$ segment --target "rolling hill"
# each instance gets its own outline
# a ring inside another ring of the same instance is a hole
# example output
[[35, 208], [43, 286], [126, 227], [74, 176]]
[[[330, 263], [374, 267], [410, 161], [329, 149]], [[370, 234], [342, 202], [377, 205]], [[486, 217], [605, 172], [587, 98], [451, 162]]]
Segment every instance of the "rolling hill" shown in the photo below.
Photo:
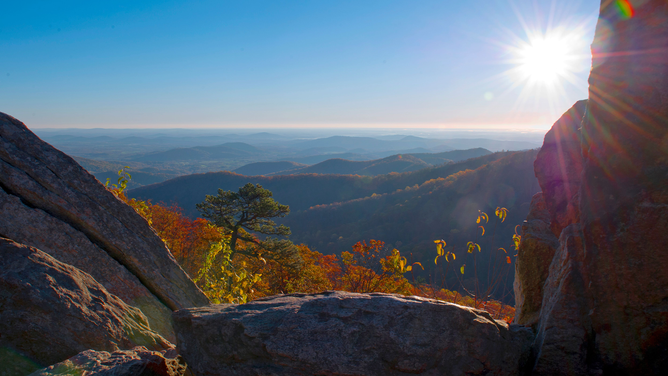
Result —
[[249, 182], [259, 184], [272, 191], [276, 200], [291, 207], [292, 212], [303, 210], [313, 206], [351, 200], [382, 193], [387, 193], [421, 184], [428, 180], [447, 176], [466, 169], [475, 169], [512, 153], [509, 152], [499, 152], [459, 162], [430, 167], [411, 172], [386, 174], [373, 177], [353, 175], [311, 174], [267, 176], [247, 176], [225, 171], [196, 174], [182, 176], [160, 183], [132, 189], [127, 192], [129, 197], [150, 199], [155, 202], [175, 203], [182, 207], [188, 216], [197, 217], [196, 204], [202, 202], [207, 194], [214, 195], [219, 188], [225, 190], [235, 190]]
[[245, 165], [234, 170], [235, 173], [248, 176], [261, 175], [267, 175], [278, 172], [306, 167], [308, 165], [289, 161], [280, 161], [276, 162], [258, 162]]
[[239, 142], [227, 143], [215, 146], [204, 146], [188, 148], [178, 148], [160, 152], [155, 152], [133, 157], [132, 160], [139, 162], [165, 162], [188, 161], [205, 161], [220, 160], [252, 156], [261, 153], [261, 150], [248, 144]]
[[234, 172], [249, 176], [256, 175], [268, 175], [266, 176], [315, 173], [322, 174], [352, 174], [368, 176], [373, 176], [395, 172], [404, 172], [413, 171], [435, 165], [468, 159], [492, 153], [486, 149], [478, 148], [467, 150], [459, 150], [437, 153], [400, 154], [380, 159], [372, 160], [358, 161], [341, 158], [331, 158], [310, 166], [286, 161], [253, 163], [234, 170]]
[[296, 142], [290, 144], [291, 148], [302, 149], [327, 148], [337, 147], [350, 151], [354, 149], [358, 149], [372, 152], [375, 151], [401, 150], [420, 148], [430, 149], [437, 146], [441, 147], [444, 150], [453, 150], [447, 144], [446, 140], [432, 139], [428, 139], [412, 136], [407, 136], [397, 140], [382, 140], [377, 138], [369, 137], [335, 136], [322, 138], [312, 140]]
[[[358, 241], [373, 239], [385, 241], [389, 249], [396, 248], [412, 262], [420, 262], [425, 270], [415, 269], [412, 276], [436, 283], [443, 281], [443, 288], [459, 289], [460, 283], [471, 289], [474, 264], [483, 286], [490, 284], [498, 270], [502, 282], [493, 295], [497, 299], [512, 303], [512, 287], [514, 264], [513, 236], [516, 225], [520, 225], [527, 216], [532, 196], [541, 190], [534, 175], [533, 164], [538, 151], [530, 150], [509, 155], [473, 170], [464, 170], [446, 177], [426, 181], [419, 185], [391, 192], [344, 202], [317, 206], [290, 214], [281, 222], [292, 229], [291, 241], [306, 244], [312, 249], [327, 254], [338, 254], [349, 249]], [[448, 263], [441, 260], [440, 268], [433, 263], [436, 253], [434, 241], [441, 238], [447, 242], [447, 250], [455, 253], [457, 258]], [[481, 237], [481, 230], [476, 223], [479, 209], [491, 217], [489, 223], [482, 222], [487, 234]], [[496, 221], [494, 214], [496, 206], [508, 208], [508, 215], [504, 222]], [[477, 261], [466, 251], [469, 240], [479, 244], [482, 252], [476, 252]], [[458, 277], [462, 265], [468, 265], [468, 274]], [[498, 249], [505, 248], [508, 253]]]
[[317, 173], [320, 174], [346, 174], [372, 176], [394, 172], [404, 172], [417, 170], [430, 166], [420, 159], [410, 156], [395, 155], [383, 159], [367, 161], [353, 161], [342, 159], [330, 159], [311, 166], [307, 166], [291, 170], [274, 173], [274, 175], [299, 174]]

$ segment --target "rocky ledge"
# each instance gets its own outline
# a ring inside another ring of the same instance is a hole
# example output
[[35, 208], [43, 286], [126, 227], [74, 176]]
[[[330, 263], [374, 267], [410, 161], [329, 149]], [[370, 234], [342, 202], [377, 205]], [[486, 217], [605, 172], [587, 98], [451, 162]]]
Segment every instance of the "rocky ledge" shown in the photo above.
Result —
[[242, 305], [225, 304], [179, 310], [173, 314], [177, 339], [177, 348], [195, 374], [200, 375], [471, 375], [517, 375], [529, 355], [528, 350], [533, 338], [530, 330], [493, 319], [488, 312], [430, 299], [378, 293], [360, 294], [335, 291], [318, 294], [298, 294], [274, 296]]

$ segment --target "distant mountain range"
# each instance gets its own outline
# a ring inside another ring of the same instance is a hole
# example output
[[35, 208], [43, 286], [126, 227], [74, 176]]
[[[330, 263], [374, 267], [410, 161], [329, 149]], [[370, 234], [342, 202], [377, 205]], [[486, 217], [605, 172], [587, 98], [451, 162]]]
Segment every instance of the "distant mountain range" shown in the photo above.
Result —
[[310, 166], [287, 161], [281, 162], [266, 162], [249, 164], [233, 171], [245, 175], [282, 175], [311, 173], [328, 174], [347, 174], [373, 176], [397, 172], [407, 172], [422, 169], [434, 165], [458, 161], [490, 154], [492, 152], [478, 147], [477, 149], [461, 150], [439, 153], [400, 154], [380, 159], [365, 161], [353, 161], [340, 158], [332, 158]]
[[[116, 130], [92, 129], [88, 130], [41, 130], [37, 133], [47, 141], [90, 167], [90, 171], [103, 182], [108, 178], [115, 180], [119, 169], [126, 165], [133, 176], [130, 187], [134, 187], [159, 182], [176, 176], [216, 171], [235, 171], [245, 174], [260, 174], [264, 175], [316, 173], [325, 174], [355, 174], [372, 176], [394, 172], [406, 172], [462, 159], [453, 155], [449, 157], [443, 153], [462, 149], [514, 150], [536, 147], [540, 144], [523, 141], [496, 140], [487, 138], [459, 138], [448, 139], [419, 137], [408, 135], [390, 135], [374, 137], [348, 136], [339, 136], [304, 138], [304, 133], [290, 132], [283, 134], [268, 132], [260, 132], [253, 134], [221, 134], [220, 130], [205, 134], [205, 130], [162, 130], [158, 131], [142, 130]], [[462, 158], [469, 158], [483, 153], [474, 153]]]
[[263, 153], [260, 149], [245, 143], [236, 142], [234, 143], [229, 143], [213, 146], [202, 146], [190, 148], [181, 148], [173, 149], [162, 152], [156, 152], [142, 155], [131, 158], [131, 160], [139, 162], [183, 162], [214, 161], [228, 159], [233, 159], [246, 158]]
[[352, 200], [369, 196], [374, 193], [380, 194], [387, 193], [421, 184], [428, 180], [448, 176], [463, 170], [475, 169], [512, 153], [510, 152], [499, 152], [459, 162], [430, 167], [410, 172], [373, 176], [320, 174], [307, 174], [264, 176], [246, 176], [226, 171], [197, 174], [182, 176], [160, 183], [139, 187], [128, 191], [128, 196], [144, 199], [150, 199], [154, 202], [176, 203], [183, 208], [185, 213], [193, 218], [199, 215], [194, 205], [203, 201], [207, 194], [215, 194], [219, 188], [226, 190], [235, 190], [249, 182], [260, 184], [273, 192], [274, 196], [279, 202], [290, 205], [292, 211], [304, 210], [312, 206]]

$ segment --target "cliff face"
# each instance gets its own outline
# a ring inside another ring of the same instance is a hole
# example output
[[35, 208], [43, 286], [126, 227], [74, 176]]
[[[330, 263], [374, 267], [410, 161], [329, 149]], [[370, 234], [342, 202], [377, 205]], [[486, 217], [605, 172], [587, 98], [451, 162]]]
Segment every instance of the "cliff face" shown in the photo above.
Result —
[[613, 368], [644, 370], [648, 364], [668, 366], [668, 216], [668, 32], [668, 3], [660, 0], [631, 2], [635, 7], [635, 15], [628, 19], [622, 18], [614, 5], [603, 6], [595, 37], [593, 67], [590, 77], [589, 107], [582, 127], [584, 136], [583, 153], [585, 163], [581, 191], [581, 222], [584, 240], [584, 258], [587, 268], [589, 292], [594, 298], [591, 315], [595, 348], [603, 363]]
[[[553, 126], [552, 134], [558, 134], [566, 121], [580, 126], [570, 131], [575, 135], [581, 131], [580, 154], [574, 152], [574, 136], [557, 139], [548, 135], [534, 167], [545, 197], [546, 209], [550, 216], [550, 227], [560, 240], [542, 287], [539, 321], [531, 321], [520, 315], [517, 323], [534, 325], [537, 336], [534, 345], [535, 361], [532, 367], [535, 374], [661, 374], [668, 366], [668, 204], [668, 16], [668, 3], [660, 0], [631, 1], [634, 12], [623, 14], [613, 1], [603, 0], [593, 47], [594, 56], [587, 107], [581, 122], [568, 113]], [[543, 242], [539, 244], [523, 244], [517, 265], [518, 269]], [[538, 293], [533, 280], [518, 278], [517, 284], [525, 288], [524, 296]]]

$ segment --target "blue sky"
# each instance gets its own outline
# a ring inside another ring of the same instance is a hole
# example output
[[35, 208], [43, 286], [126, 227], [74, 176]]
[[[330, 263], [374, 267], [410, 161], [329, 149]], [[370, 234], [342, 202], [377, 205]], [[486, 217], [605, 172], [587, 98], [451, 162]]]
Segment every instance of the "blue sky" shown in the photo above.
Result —
[[[18, 118], [32, 128], [57, 127], [106, 127], [135, 128], [158, 127], [404, 127], [495, 128], [548, 126], [575, 101], [587, 97], [588, 54], [599, 6], [597, 0], [502, 0], [434, 1], [428, 0], [192, 1], [23, 1], [4, 4], [0, 19], [0, 110]], [[577, 31], [583, 42], [573, 48], [578, 60], [572, 82], [561, 81], [558, 89], [544, 86], [529, 87], [507, 71], [513, 68], [511, 48], [529, 40], [528, 33], [544, 33], [555, 28]]]

